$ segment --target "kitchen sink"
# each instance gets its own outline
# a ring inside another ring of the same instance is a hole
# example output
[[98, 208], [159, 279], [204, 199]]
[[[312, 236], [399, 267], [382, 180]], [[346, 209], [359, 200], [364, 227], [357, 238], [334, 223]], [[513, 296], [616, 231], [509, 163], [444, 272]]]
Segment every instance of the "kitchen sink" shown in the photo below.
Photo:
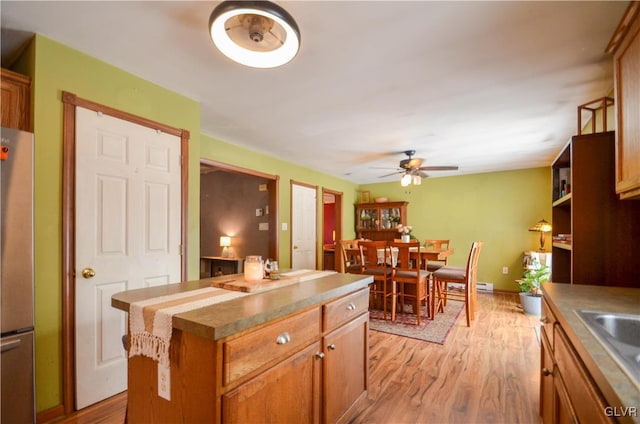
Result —
[[586, 310], [576, 310], [575, 312], [582, 321], [636, 385], [640, 388], [640, 315]]

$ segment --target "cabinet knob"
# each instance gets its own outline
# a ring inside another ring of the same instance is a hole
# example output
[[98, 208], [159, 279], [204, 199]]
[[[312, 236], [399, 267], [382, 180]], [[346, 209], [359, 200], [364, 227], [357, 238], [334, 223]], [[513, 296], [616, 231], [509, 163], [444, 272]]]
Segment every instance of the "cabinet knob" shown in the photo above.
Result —
[[335, 344], [331, 344], [327, 346], [329, 350], [335, 350], [336, 348]]
[[350, 302], [347, 306], [347, 308], [345, 308], [349, 311], [354, 311], [356, 309], [356, 305], [354, 303]]
[[319, 359], [324, 359], [325, 355], [323, 352], [317, 352], [315, 355], [316, 358]]
[[291, 337], [290, 336], [287, 332], [283, 332], [282, 334], [278, 335], [276, 339], [276, 343], [279, 345], [282, 345], [287, 343], [291, 341]]
[[547, 323], [549, 321], [547, 317], [546, 316], [542, 316], [540, 319], [540, 322], [545, 323]]
[[552, 374], [551, 371], [550, 371], [546, 368], [542, 368], [542, 373], [544, 376], [548, 376]]

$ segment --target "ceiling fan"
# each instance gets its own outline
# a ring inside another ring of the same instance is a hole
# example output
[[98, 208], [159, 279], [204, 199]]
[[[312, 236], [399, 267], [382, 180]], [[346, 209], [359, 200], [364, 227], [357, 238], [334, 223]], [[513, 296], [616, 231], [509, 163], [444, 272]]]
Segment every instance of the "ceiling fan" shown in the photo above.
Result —
[[414, 158], [415, 150], [407, 150], [403, 152], [409, 158], [401, 160], [396, 171], [391, 173], [380, 176], [379, 178], [384, 178], [396, 174], [404, 174], [401, 180], [401, 185], [406, 186], [413, 182], [414, 185], [420, 185], [422, 178], [426, 178], [429, 176], [423, 171], [444, 171], [459, 170], [458, 166], [421, 166], [424, 160], [421, 158]]

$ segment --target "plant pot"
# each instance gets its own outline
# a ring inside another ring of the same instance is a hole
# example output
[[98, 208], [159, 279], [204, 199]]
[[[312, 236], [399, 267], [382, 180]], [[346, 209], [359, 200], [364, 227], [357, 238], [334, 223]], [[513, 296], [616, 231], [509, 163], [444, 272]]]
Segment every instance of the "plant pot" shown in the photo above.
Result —
[[407, 243], [411, 241], [411, 236], [409, 235], [401, 235], [401, 239], [403, 243], [404, 242]]
[[533, 295], [534, 294], [524, 292], [520, 292], [519, 294], [524, 313], [528, 315], [541, 316], [541, 311], [542, 297]]

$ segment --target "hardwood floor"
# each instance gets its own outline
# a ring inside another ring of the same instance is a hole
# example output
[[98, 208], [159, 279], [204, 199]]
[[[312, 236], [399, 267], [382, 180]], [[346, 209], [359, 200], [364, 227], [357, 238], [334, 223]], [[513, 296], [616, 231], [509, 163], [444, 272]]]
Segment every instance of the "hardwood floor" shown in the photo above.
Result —
[[524, 315], [519, 308], [518, 294], [480, 294], [478, 311], [471, 327], [467, 327], [464, 317], [460, 316], [444, 346], [372, 331], [370, 335], [370, 382], [368, 396], [358, 405], [352, 423], [539, 423], [539, 378], [540, 349], [535, 327], [539, 327], [539, 319]]
[[[358, 405], [350, 423], [539, 423], [539, 378], [540, 348], [535, 328], [539, 326], [539, 318], [526, 316], [520, 311], [518, 294], [480, 294], [476, 319], [469, 329], [462, 315], [443, 346], [374, 331], [370, 331], [370, 378], [368, 395]], [[110, 424], [123, 423], [126, 409], [126, 392], [53, 423], [81, 424], [97, 423]]]

